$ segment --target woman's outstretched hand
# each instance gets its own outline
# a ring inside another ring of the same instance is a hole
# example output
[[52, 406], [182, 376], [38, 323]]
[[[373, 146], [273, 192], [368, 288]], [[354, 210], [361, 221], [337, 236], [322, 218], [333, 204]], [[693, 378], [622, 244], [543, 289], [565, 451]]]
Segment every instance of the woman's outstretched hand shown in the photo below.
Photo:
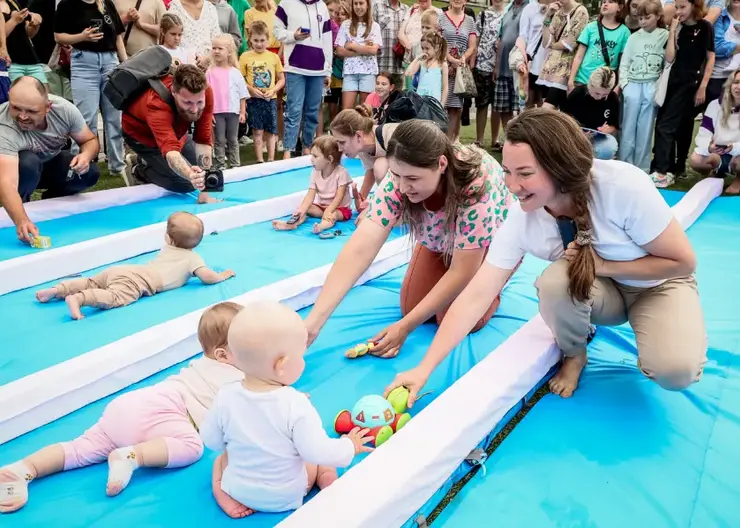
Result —
[[385, 390], [383, 395], [386, 399], [390, 392], [396, 388], [402, 386], [409, 390], [409, 394], [407, 406], [410, 409], [414, 404], [418, 397], [419, 393], [426, 383], [431, 372], [422, 366], [418, 366], [410, 370], [397, 374], [393, 381]]
[[382, 331], [371, 340], [375, 345], [369, 353], [375, 356], [385, 358], [393, 358], [397, 356], [408, 335], [401, 322], [397, 322]]
[[321, 329], [321, 327], [312, 322], [310, 316], [304, 321], [307, 331], [308, 336], [307, 337], [307, 348], [314, 342], [318, 335]]

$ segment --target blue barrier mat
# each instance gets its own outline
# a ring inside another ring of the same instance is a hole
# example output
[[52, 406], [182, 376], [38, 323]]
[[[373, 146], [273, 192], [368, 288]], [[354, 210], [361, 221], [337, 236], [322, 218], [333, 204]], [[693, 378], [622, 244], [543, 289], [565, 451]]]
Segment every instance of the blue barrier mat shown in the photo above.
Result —
[[740, 511], [737, 500], [740, 490], [740, 326], [735, 303], [740, 296], [737, 265], [740, 260], [740, 200], [733, 198], [717, 198], [688, 232], [698, 256], [697, 275], [709, 338], [708, 361], [701, 381], [684, 392], [667, 392], [645, 378], [637, 369], [634, 335], [627, 327], [601, 328], [589, 350], [589, 362], [575, 395], [568, 400], [547, 394], [528, 414], [487, 461], [487, 477], [479, 473], [459, 493], [436, 520], [433, 526], [464, 527], [488, 525], [500, 527], [658, 527], [700, 528], [740, 526]]
[[[231, 268], [237, 276], [220, 284], [206, 286], [194, 277], [184, 287], [141, 299], [128, 306], [105, 311], [83, 308], [86, 318], [80, 321], [71, 320], [65, 302], [58, 301], [42, 304], [35, 300], [36, 289], [54, 285], [58, 281], [3, 295], [0, 299], [0, 307], [6, 331], [0, 356], [0, 385], [15, 380], [163, 322], [271, 283], [332, 263], [354, 229], [354, 221], [340, 222], [336, 227], [344, 232], [342, 236], [324, 240], [310, 232], [317, 219], [310, 219], [296, 230], [279, 233], [273, 230], [270, 222], [254, 224], [206, 236], [196, 250], [210, 267], [219, 271]], [[152, 259], [153, 253], [129, 259], [124, 263], [140, 263]], [[395, 238], [400, 232], [394, 229], [389, 239]], [[103, 268], [84, 273], [90, 276]]]
[[[139, 470], [129, 486], [120, 496], [112, 499], [105, 496], [106, 464], [43, 479], [31, 484], [29, 505], [17, 513], [0, 517], [0, 522], [5, 528], [47, 526], [51, 519], [64, 528], [131, 526], [145, 527], [164, 526], [230, 526], [234, 523], [219, 511], [210, 494], [211, 467], [216, 454], [207, 451], [202, 461], [182, 470]], [[436, 325], [424, 325], [411, 334], [398, 358], [389, 361], [366, 356], [355, 361], [343, 358], [343, 351], [374, 334], [400, 318], [399, 294], [405, 266], [352, 290], [331, 318], [306, 356], [306, 370], [296, 387], [309, 393], [328, 431], [338, 410], [352, 405], [364, 394], [380, 393], [396, 374], [415, 365], [426, 351], [436, 329]], [[433, 374], [427, 386], [433, 393], [419, 401], [413, 413], [420, 410], [534, 315], [536, 308], [533, 280], [544, 264], [540, 261], [530, 259], [525, 261], [503, 294], [502, 308], [484, 329], [464, 341]], [[11, 462], [47, 444], [73, 438], [95, 422], [110, 398], [107, 398], [0, 447], [0, 465]], [[267, 527], [276, 525], [285, 515], [256, 514], [239, 522], [240, 526]], [[132, 388], [151, 384], [178, 370], [179, 365], [155, 376]]]
[[[234, 183], [227, 184], [223, 193], [213, 193], [217, 198], [224, 198], [224, 202], [202, 205], [197, 205], [192, 195], [173, 195], [147, 201], [83, 213], [38, 223], [37, 225], [42, 235], [50, 236], [54, 247], [60, 247], [164, 221], [174, 211], [185, 211], [198, 214], [213, 210], [281, 196], [307, 189], [312, 167], [302, 168]], [[0, 261], [21, 256], [40, 250], [33, 249], [17, 240], [14, 227], [0, 228]], [[343, 164], [347, 167], [353, 177], [361, 176], [364, 172], [359, 160], [346, 159]]]

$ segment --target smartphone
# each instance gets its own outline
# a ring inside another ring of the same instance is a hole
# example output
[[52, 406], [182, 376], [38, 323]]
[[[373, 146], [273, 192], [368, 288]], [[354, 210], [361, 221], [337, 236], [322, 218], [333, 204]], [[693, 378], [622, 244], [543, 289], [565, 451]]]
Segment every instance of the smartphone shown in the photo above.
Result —
[[311, 32], [310, 28], [306, 28], [302, 27], [300, 29], [300, 33], [303, 34], [309, 34]]
[[91, 19], [91, 22], [90, 27], [94, 28], [97, 32], [101, 32], [102, 30], [103, 24], [103, 20], [101, 19]]
[[571, 218], [563, 216], [558, 216], [556, 219], [557, 224], [563, 244], [563, 248], [566, 249], [570, 243], [574, 241], [576, 237], [577, 227], [574, 220]]
[[726, 150], [728, 146], [729, 145], [725, 145], [715, 144], [714, 147], [715, 149], [720, 150]]

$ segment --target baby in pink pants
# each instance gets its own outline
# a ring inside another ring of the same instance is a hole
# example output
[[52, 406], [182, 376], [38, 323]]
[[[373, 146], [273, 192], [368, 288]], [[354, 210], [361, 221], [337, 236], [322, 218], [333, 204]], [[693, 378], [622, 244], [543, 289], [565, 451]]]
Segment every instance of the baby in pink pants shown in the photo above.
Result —
[[235, 303], [225, 301], [206, 310], [199, 323], [198, 336], [205, 355], [194, 360], [177, 374], [155, 385], [121, 395], [108, 404], [100, 420], [81, 436], [71, 441], [48, 446], [22, 460], [0, 468], [0, 513], [9, 513], [21, 508], [28, 502], [28, 484], [33, 480], [56, 473], [108, 461], [107, 495], [112, 496], [119, 494], [128, 484], [135, 470], [140, 467], [161, 468], [177, 468], [191, 465], [202, 457], [204, 447], [198, 430], [220, 387], [243, 379], [243, 373], [233, 366], [233, 355], [227, 344], [228, 330], [232, 320], [243, 307]]

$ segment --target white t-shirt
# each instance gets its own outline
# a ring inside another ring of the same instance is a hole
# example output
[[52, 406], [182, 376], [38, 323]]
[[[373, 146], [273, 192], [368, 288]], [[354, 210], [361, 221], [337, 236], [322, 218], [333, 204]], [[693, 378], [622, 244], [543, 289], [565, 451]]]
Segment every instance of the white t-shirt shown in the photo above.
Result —
[[544, 62], [547, 50], [542, 44], [542, 33], [544, 17], [544, 9], [547, 7], [536, 2], [526, 5], [522, 11], [520, 21], [520, 27], [519, 36], [523, 38], [526, 43], [526, 53], [532, 57], [529, 74], [539, 75]]
[[283, 387], [270, 392], [260, 393], [247, 390], [240, 382], [223, 386], [199, 431], [207, 448], [217, 451], [227, 450], [228, 464], [221, 482], [222, 490], [241, 503], [257, 511], [266, 512], [282, 512], [300, 507], [307, 490], [306, 463], [336, 467], [344, 467], [350, 464], [355, 454], [353, 442], [347, 438], [329, 438], [323, 427], [318, 413], [305, 395], [290, 387]]
[[[632, 261], [648, 255], [642, 246], [656, 239], [667, 227], [673, 217], [672, 211], [655, 187], [649, 176], [637, 167], [620, 161], [593, 160], [592, 202], [590, 208], [594, 237], [593, 247], [597, 254], [606, 260], [619, 261]], [[564, 256], [563, 244], [554, 218], [543, 207], [531, 213], [523, 212], [518, 201], [510, 206], [507, 219], [495, 235], [486, 259], [489, 263], [502, 269], [513, 269], [526, 253], [545, 260], [554, 261]], [[614, 279], [622, 284], [637, 287], [652, 287], [664, 281], [643, 281]]]

